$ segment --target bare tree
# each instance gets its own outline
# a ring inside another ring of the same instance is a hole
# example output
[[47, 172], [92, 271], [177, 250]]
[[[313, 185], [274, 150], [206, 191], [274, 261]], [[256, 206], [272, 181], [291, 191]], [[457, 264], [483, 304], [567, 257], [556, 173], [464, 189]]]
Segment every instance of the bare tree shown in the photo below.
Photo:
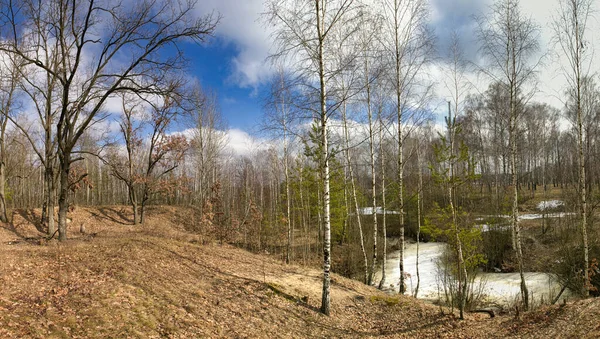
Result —
[[362, 21], [360, 33], [358, 39], [358, 47], [362, 64], [362, 94], [362, 102], [366, 110], [368, 126], [369, 151], [371, 184], [371, 198], [373, 225], [373, 249], [372, 260], [367, 280], [367, 284], [372, 284], [377, 265], [378, 243], [377, 197], [376, 154], [376, 129], [375, 118], [373, 111], [375, 106], [373, 89], [381, 91], [382, 83], [381, 74], [383, 69], [382, 64], [377, 62], [381, 59], [381, 49], [376, 38], [381, 33], [381, 17], [373, 13], [366, 11], [362, 15]]
[[500, 82], [506, 90], [509, 100], [509, 126], [511, 177], [513, 193], [512, 198], [512, 214], [511, 218], [514, 242], [521, 280], [521, 296], [525, 309], [529, 308], [529, 297], [524, 275], [523, 256], [521, 244], [518, 205], [517, 131], [520, 114], [533, 91], [528, 92], [526, 86], [534, 81], [536, 77], [535, 71], [542, 59], [534, 59], [539, 50], [539, 29], [531, 19], [523, 16], [520, 10], [518, 0], [497, 0], [492, 7], [491, 16], [478, 18], [479, 32], [479, 40], [481, 44], [481, 52], [485, 56], [487, 63], [481, 70], [493, 80]]
[[395, 101], [395, 111], [397, 119], [397, 140], [398, 144], [397, 175], [398, 195], [397, 200], [400, 216], [400, 249], [399, 268], [400, 272], [399, 291], [402, 295], [405, 291], [404, 251], [405, 243], [404, 235], [405, 223], [404, 198], [404, 158], [403, 151], [406, 134], [403, 125], [407, 121], [410, 110], [415, 103], [415, 96], [422, 96], [418, 89], [419, 81], [424, 68], [431, 60], [434, 38], [427, 25], [429, 14], [429, 10], [426, 0], [381, 0], [384, 13], [384, 28], [386, 32], [385, 37], [382, 41], [392, 69], [390, 76], [390, 81]]
[[107, 151], [96, 154], [110, 169], [113, 176], [124, 183], [127, 188], [128, 201], [131, 205], [133, 213], [133, 225], [144, 222], [144, 209], [153, 194], [166, 194], [171, 195], [180, 188], [186, 178], [183, 174], [176, 178], [169, 175], [184, 162], [184, 155], [189, 145], [185, 136], [167, 133], [176, 116], [180, 114], [179, 109], [172, 99], [166, 98], [164, 102], [148, 105], [148, 101], [131, 94], [122, 93], [122, 106], [123, 112], [119, 123], [120, 131], [120, 142], [112, 145]]
[[150, 114], [150, 136], [147, 142], [148, 147], [145, 153], [145, 161], [141, 175], [136, 178], [136, 182], [141, 183], [140, 219], [140, 223], [144, 223], [145, 208], [153, 194], [159, 193], [164, 194], [171, 195], [184, 184], [185, 177], [176, 178], [171, 175], [174, 170], [179, 167], [189, 146], [189, 143], [184, 135], [168, 134], [168, 129], [175, 120], [178, 115], [181, 115], [181, 103], [169, 96], [165, 96], [162, 103], [152, 106]]
[[[370, 284], [369, 266], [366, 252], [365, 239], [362, 217], [363, 213], [359, 204], [358, 189], [357, 185], [358, 177], [355, 171], [351, 151], [357, 147], [355, 140], [351, 141], [350, 133], [348, 124], [351, 101], [361, 90], [362, 85], [360, 79], [359, 70], [360, 56], [355, 49], [361, 47], [360, 37], [361, 31], [350, 39], [344, 39], [346, 26], [339, 26], [331, 32], [335, 35], [334, 41], [339, 45], [335, 48], [336, 52], [333, 56], [332, 60], [340, 70], [332, 79], [332, 87], [336, 89], [335, 94], [341, 104], [339, 110], [341, 117], [343, 132], [343, 152], [345, 160], [345, 166], [344, 171], [348, 178], [344, 180], [345, 190], [345, 197], [346, 207], [348, 207], [347, 194], [348, 190], [347, 183], [350, 183], [349, 191], [352, 202], [352, 212], [348, 214], [355, 217], [358, 228], [359, 241], [363, 262], [363, 283]], [[364, 19], [361, 26], [364, 31]], [[361, 18], [366, 14], [362, 13]]]
[[190, 108], [193, 118], [193, 133], [191, 144], [196, 163], [195, 170], [194, 188], [199, 204], [205, 204], [213, 186], [218, 179], [218, 168], [220, 160], [223, 156], [226, 143], [225, 126], [218, 103], [216, 94], [202, 89], [197, 83], [192, 86], [190, 100], [192, 105]]
[[143, 119], [144, 109], [143, 102], [134, 96], [123, 93], [121, 98], [122, 102], [123, 114], [119, 124], [121, 135], [125, 147], [126, 155], [119, 152], [120, 147], [116, 146], [108, 152], [106, 163], [110, 166], [113, 176], [124, 182], [128, 190], [128, 198], [132, 208], [133, 214], [133, 225], [139, 224], [139, 198], [137, 190], [140, 162], [140, 157], [142, 149], [142, 129], [144, 128]]
[[5, 194], [6, 190], [7, 160], [8, 152], [7, 148], [8, 142], [7, 127], [14, 114], [17, 107], [17, 92], [20, 79], [19, 69], [21, 66], [18, 60], [11, 58], [5, 54], [0, 62], [0, 221], [4, 222], [8, 222], [7, 203]]
[[[463, 101], [471, 86], [470, 82], [466, 79], [467, 63], [462, 54], [462, 49], [457, 35], [454, 31], [449, 52], [448, 75], [444, 84], [449, 93], [451, 98], [448, 102], [448, 111], [447, 124], [449, 151], [448, 164], [448, 183], [447, 190], [449, 206], [452, 219], [452, 224], [456, 246], [456, 253], [458, 261], [458, 287], [460, 319], [464, 319], [464, 311], [467, 295], [466, 296], [468, 279], [458, 221], [458, 212], [456, 204], [456, 191], [457, 181], [455, 177], [455, 170], [457, 159], [456, 135], [458, 127], [456, 121], [459, 115], [463, 110]], [[451, 115], [454, 110], [454, 116]]]
[[286, 218], [287, 234], [286, 257], [285, 261], [289, 264], [291, 260], [293, 242], [292, 207], [292, 200], [290, 166], [289, 161], [291, 156], [289, 150], [289, 142], [293, 137], [294, 133], [292, 129], [295, 121], [293, 99], [294, 94], [293, 91], [294, 83], [290, 75], [286, 73], [283, 67], [279, 66], [271, 87], [270, 97], [266, 104], [267, 111], [269, 112], [267, 117], [266, 128], [276, 130], [274, 135], [279, 136], [283, 139], [283, 161], [285, 181], [286, 201]]
[[[54, 218], [56, 201], [57, 169], [57, 150], [55, 124], [59, 108], [57, 103], [60, 99], [58, 74], [47, 72], [30, 63], [25, 61], [22, 66], [18, 68], [20, 79], [19, 86], [24, 95], [25, 99], [32, 103], [35, 111], [36, 121], [32, 122], [27, 118], [9, 118], [26, 139], [39, 159], [44, 169], [44, 201], [42, 211], [42, 223], [48, 226], [48, 237], [53, 237], [57, 231]], [[52, 38], [51, 32], [45, 28], [45, 24], [39, 13], [33, 13], [29, 23], [40, 36], [35, 46], [37, 59], [42, 60], [47, 67], [54, 69], [58, 68], [57, 40]], [[38, 125], [43, 133], [36, 133]], [[11, 59], [21, 58], [13, 54]]]
[[387, 255], [387, 208], [386, 185], [386, 159], [384, 149], [384, 129], [385, 131], [383, 112], [385, 104], [384, 103], [384, 96], [379, 95], [376, 103], [378, 130], [380, 166], [381, 190], [381, 205], [383, 213], [382, 216], [382, 228], [383, 246], [382, 265], [381, 269], [382, 275], [378, 288], [383, 289], [385, 285], [386, 281]]
[[362, 223], [362, 217], [361, 219], [362, 212], [359, 205], [357, 190], [356, 178], [352, 164], [352, 159], [350, 153], [350, 148], [351, 150], [347, 113], [347, 105], [344, 101], [340, 110], [342, 115], [342, 119], [344, 138], [344, 152], [347, 170], [350, 180], [350, 189], [354, 210], [353, 214], [355, 216], [358, 227], [359, 237], [359, 241], [363, 259], [363, 282], [366, 284], [370, 284], [370, 277], [364, 239], [364, 233]]
[[[194, 3], [188, 0], [142, 1], [133, 6], [120, 2], [97, 1], [93, 0], [82, 2], [59, 0], [44, 2], [28, 0], [17, 3], [11, 1], [5, 2], [0, 10], [2, 42], [0, 50], [18, 56], [41, 73], [56, 78], [59, 95], [56, 138], [58, 147], [59, 171], [59, 240], [67, 239], [66, 219], [68, 210], [68, 193], [72, 183], [69, 179], [72, 164], [83, 158], [71, 156], [77, 142], [90, 125], [105, 117], [103, 108], [108, 98], [121, 92], [132, 92], [163, 95], [170, 89], [165, 83], [165, 75], [182, 69], [185, 60], [180, 49], [167, 56], [164, 51], [168, 46], [175, 46], [185, 39], [203, 42], [214, 30], [219, 18], [212, 13], [199, 18], [194, 16]], [[55, 41], [51, 48], [55, 56], [50, 63], [38, 51], [49, 45], [49, 41]], [[128, 55], [127, 59], [119, 58], [124, 52]]]
[[585, 296], [589, 295], [590, 274], [589, 269], [589, 254], [587, 230], [588, 226], [587, 214], [588, 210], [586, 179], [586, 154], [584, 150], [586, 138], [584, 130], [585, 117], [593, 114], [592, 110], [596, 109], [595, 104], [587, 105], [585, 101], [586, 94], [590, 94], [586, 87], [586, 78], [589, 82], [590, 70], [592, 62], [593, 48], [586, 37], [587, 24], [592, 10], [592, 0], [561, 0], [559, 10], [553, 22], [554, 34], [554, 40], [559, 52], [566, 60], [566, 65], [562, 66], [564, 76], [569, 87], [567, 91], [569, 106], [574, 112], [573, 122], [577, 136], [577, 148], [579, 208], [580, 215], [583, 251], [583, 270], [582, 274], [584, 279], [583, 292]]
[[417, 188], [417, 217], [416, 252], [415, 265], [417, 282], [415, 286], [413, 296], [417, 299], [420, 285], [419, 253], [421, 230], [422, 226], [421, 224], [422, 216], [423, 194], [423, 159], [421, 147], [422, 145], [422, 139], [423, 137], [420, 132], [416, 142], [417, 142], [416, 152], [417, 160], [418, 181]]
[[306, 88], [317, 99], [312, 106], [306, 106], [313, 111], [319, 126], [321, 161], [320, 167], [324, 184], [322, 193], [323, 205], [323, 211], [322, 215], [324, 228], [323, 249], [323, 257], [324, 269], [321, 312], [330, 315], [330, 290], [331, 244], [330, 184], [328, 123], [331, 115], [340, 105], [331, 102], [335, 96], [330, 93], [330, 78], [339, 71], [331, 61], [333, 52], [332, 48], [339, 44], [333, 44], [332, 30], [340, 26], [348, 25], [344, 39], [357, 29], [347, 24], [353, 14], [355, 7], [354, 0], [306, 0], [300, 1], [272, 0], [268, 2], [267, 17], [268, 22], [275, 28], [275, 37], [277, 45], [276, 57], [293, 59], [293, 67], [303, 74], [307, 82]]

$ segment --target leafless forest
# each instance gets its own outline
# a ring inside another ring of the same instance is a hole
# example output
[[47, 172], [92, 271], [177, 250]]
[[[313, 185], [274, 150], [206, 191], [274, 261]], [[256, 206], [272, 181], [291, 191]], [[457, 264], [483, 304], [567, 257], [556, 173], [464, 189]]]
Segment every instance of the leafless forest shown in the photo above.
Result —
[[[553, 0], [561, 5], [553, 18], [553, 38], [547, 47], [540, 42], [540, 28], [521, 7], [518, 0], [498, 0], [472, 23], [477, 26], [479, 61], [466, 60], [458, 34], [443, 51], [428, 24], [431, 15], [428, 0], [266, 0], [262, 20], [273, 32], [272, 76], [268, 94], [263, 99], [264, 115], [260, 128], [268, 142], [245, 154], [230, 152], [216, 93], [187, 78], [186, 69], [194, 60], [182, 46], [209, 42], [221, 18], [217, 11], [197, 17], [193, 2], [185, 0], [140, 1], [135, 3], [112, 1], [25, 0], [0, 2], [0, 221], [10, 224], [13, 210], [42, 209], [42, 223], [48, 238], [69, 239], [69, 213], [79, 206], [126, 205], [132, 227], [145, 227], [145, 214], [149, 205], [179, 205], [193, 210], [195, 233], [256, 252], [274, 255], [287, 263], [324, 267], [321, 312], [330, 314], [330, 272], [335, 272], [381, 288], [394, 284], [396, 292], [405, 293], [404, 243], [436, 241], [447, 242], [450, 302], [461, 311], [474, 307], [472, 280], [481, 271], [519, 272], [521, 277], [520, 309], [531, 308], [524, 271], [555, 273], [560, 284], [582, 297], [598, 295], [600, 246], [597, 225], [600, 196], [600, 93], [598, 71], [592, 61], [596, 44], [587, 26], [593, 17], [593, 0]], [[539, 100], [540, 72], [548, 72], [548, 64], [560, 65], [557, 77], [565, 80], [558, 107]], [[398, 250], [400, 281], [385, 280], [386, 255]], [[535, 221], [521, 218], [520, 213], [541, 213]]]

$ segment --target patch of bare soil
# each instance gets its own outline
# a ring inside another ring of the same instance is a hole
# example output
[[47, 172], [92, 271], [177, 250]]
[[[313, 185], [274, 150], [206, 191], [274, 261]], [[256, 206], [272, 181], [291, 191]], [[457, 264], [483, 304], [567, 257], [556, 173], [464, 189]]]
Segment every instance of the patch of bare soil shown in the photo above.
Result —
[[[70, 240], [63, 243], [45, 241], [43, 230], [36, 222], [40, 211], [16, 212], [12, 224], [0, 228], [0, 338], [104, 338], [289, 337], [408, 337], [412, 338], [441, 337], [452, 338], [513, 337], [582, 337], [600, 335], [597, 319], [600, 314], [600, 302], [593, 300], [553, 307], [522, 315], [520, 319], [501, 317], [490, 319], [484, 314], [471, 314], [462, 322], [449, 312], [406, 296], [388, 295], [356, 281], [333, 275], [332, 298], [332, 316], [320, 315], [321, 273], [318, 269], [283, 264], [267, 256], [254, 254], [226, 245], [220, 246], [191, 232], [192, 211], [170, 207], [155, 207], [150, 211], [147, 224], [132, 227], [128, 209], [123, 207], [77, 208], [69, 224]], [[79, 233], [82, 223], [86, 233]]]

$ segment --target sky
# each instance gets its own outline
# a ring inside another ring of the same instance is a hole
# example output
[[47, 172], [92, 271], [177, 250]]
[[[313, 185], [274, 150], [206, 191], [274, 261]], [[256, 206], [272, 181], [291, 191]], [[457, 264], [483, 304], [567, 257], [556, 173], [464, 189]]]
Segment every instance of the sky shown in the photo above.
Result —
[[[221, 14], [222, 18], [216, 30], [215, 38], [209, 44], [201, 46], [188, 46], [186, 52], [192, 63], [192, 72], [200, 81], [203, 86], [217, 92], [222, 113], [230, 128], [238, 138], [245, 138], [234, 142], [241, 144], [256, 140], [260, 130], [259, 122], [262, 118], [262, 104], [267, 81], [272, 74], [267, 59], [271, 50], [270, 33], [260, 17], [265, 10], [263, 0], [200, 0], [197, 5], [197, 10], [200, 15], [214, 10]], [[431, 12], [431, 25], [437, 37], [437, 50], [442, 62], [453, 31], [457, 32], [465, 55], [469, 60], [476, 61], [478, 57], [476, 38], [477, 25], [473, 18], [489, 11], [492, 0], [430, 0]], [[537, 101], [546, 102], [558, 108], [562, 107], [561, 96], [563, 92], [564, 80], [560, 74], [559, 62], [546, 52], [551, 48], [552, 31], [551, 26], [552, 17], [558, 10], [558, 0], [521, 0], [521, 8], [524, 14], [532, 18], [540, 28], [540, 44], [543, 54], [547, 54], [543, 67], [539, 69], [540, 90], [533, 99]], [[486, 89], [486, 81], [473, 73], [472, 78], [476, 89]], [[594, 17], [588, 30], [593, 34], [598, 31], [599, 27]], [[445, 94], [439, 90], [440, 101], [443, 102]], [[591, 35], [592, 41], [597, 38]]]

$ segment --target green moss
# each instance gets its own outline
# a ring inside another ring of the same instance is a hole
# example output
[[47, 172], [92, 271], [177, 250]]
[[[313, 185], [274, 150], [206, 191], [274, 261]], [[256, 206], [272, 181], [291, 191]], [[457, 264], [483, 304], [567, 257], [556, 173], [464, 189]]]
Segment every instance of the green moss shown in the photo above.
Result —
[[384, 303], [388, 306], [395, 306], [400, 304], [400, 299], [397, 297], [392, 297], [376, 295], [374, 295], [370, 297], [370, 301], [373, 303]]
[[273, 283], [266, 283], [267, 287], [276, 294], [276, 295], [281, 296], [290, 301], [295, 302], [299, 302], [300, 298], [297, 297], [287, 293], [283, 291], [281, 286], [277, 284]]

